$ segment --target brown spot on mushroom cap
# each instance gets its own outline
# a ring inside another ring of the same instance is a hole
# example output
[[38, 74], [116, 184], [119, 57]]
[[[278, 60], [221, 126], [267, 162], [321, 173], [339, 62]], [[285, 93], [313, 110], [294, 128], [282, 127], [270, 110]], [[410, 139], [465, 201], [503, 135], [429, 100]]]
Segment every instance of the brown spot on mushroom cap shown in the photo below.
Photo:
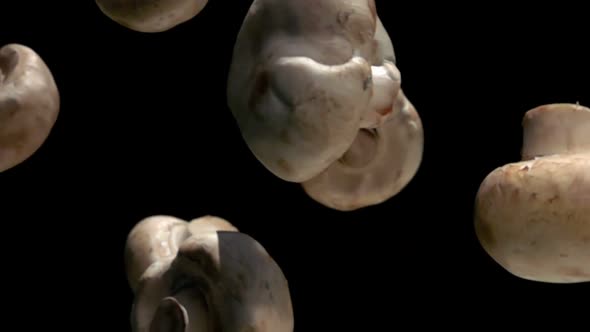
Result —
[[266, 71], [262, 71], [256, 75], [255, 82], [251, 94], [249, 102], [249, 107], [251, 110], [255, 110], [260, 101], [268, 91], [270, 86], [268, 74]]
[[19, 54], [15, 48], [8, 45], [4, 48], [3, 48], [1, 52], [0, 61], [0, 84], [2, 84], [9, 80], [10, 77], [19, 62]]
[[173, 28], [190, 20], [203, 10], [209, 0], [96, 0], [96, 3], [101, 11], [109, 18], [125, 27], [139, 32], [152, 33], [162, 32]]
[[49, 68], [36, 52], [27, 46], [16, 44], [10, 44], [0, 48], [0, 173], [21, 163], [33, 155], [42, 145], [49, 135], [58, 116], [60, 103], [58, 89]]
[[[478, 237], [484, 248], [498, 263], [515, 276], [536, 281], [558, 283], [569, 283], [590, 281], [590, 243], [584, 241], [590, 234], [590, 154], [582, 149], [577, 153], [569, 152], [549, 155], [506, 165], [491, 172], [483, 181], [477, 195], [475, 220]], [[548, 120], [553, 119], [562, 125], [571, 123], [568, 114], [579, 120], [577, 112], [586, 111], [561, 105], [550, 105], [536, 109], [525, 116], [531, 121], [540, 121], [535, 124], [529, 122], [529, 130], [549, 130], [548, 138], [561, 139]], [[544, 143], [529, 141], [524, 144], [532, 144], [524, 151], [549, 151], [561, 145], [547, 139]], [[489, 245], [485, 227], [493, 229], [494, 245]], [[527, 139], [542, 138], [542, 132], [536, 132]], [[529, 119], [540, 115], [545, 118], [533, 120]]]

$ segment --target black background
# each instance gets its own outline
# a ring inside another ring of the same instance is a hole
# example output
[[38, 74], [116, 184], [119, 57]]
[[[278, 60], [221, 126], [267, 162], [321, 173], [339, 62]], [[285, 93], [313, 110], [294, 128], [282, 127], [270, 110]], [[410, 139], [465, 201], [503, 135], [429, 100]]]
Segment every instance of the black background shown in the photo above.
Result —
[[564, 4], [524, 6], [521, 10], [505, 2], [472, 5], [438, 4], [377, 0], [378, 12], [393, 41], [405, 92], [420, 113], [425, 129], [425, 155], [419, 173], [403, 192], [382, 205], [346, 213], [329, 210], [310, 200], [297, 185], [281, 181], [263, 168], [248, 150], [227, 107], [225, 87], [234, 41], [251, 1], [213, 1], [192, 21], [161, 34], [144, 34], [125, 29], [104, 16], [92, 1], [3, 1], [0, 5], [0, 45], [17, 42], [34, 48], [50, 67], [61, 92], [61, 114], [48, 140], [35, 155], [17, 167], [0, 174], [2, 275], [3, 323], [22, 325], [16, 330], [105, 331], [128, 331], [132, 295], [126, 281], [122, 257], [126, 236], [136, 222], [153, 214], [167, 214], [186, 219], [212, 214], [225, 218], [263, 244], [282, 268], [290, 282], [297, 331], [387, 331], [411, 323], [412, 328], [433, 323], [437, 326], [478, 328], [492, 323], [537, 325], [553, 318], [562, 323], [588, 324], [589, 284], [557, 285], [536, 283], [515, 278], [492, 261], [480, 247], [473, 232], [473, 203], [479, 184], [493, 168], [518, 160], [522, 138], [521, 118], [527, 110], [545, 103], [570, 102], [590, 105], [590, 34], [582, 6], [566, 8]]

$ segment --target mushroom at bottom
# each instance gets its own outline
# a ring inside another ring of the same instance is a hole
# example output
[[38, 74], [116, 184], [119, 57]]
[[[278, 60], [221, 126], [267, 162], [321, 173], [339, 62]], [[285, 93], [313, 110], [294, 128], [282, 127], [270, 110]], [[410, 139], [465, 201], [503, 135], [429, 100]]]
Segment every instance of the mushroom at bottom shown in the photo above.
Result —
[[305, 191], [310, 197], [327, 207], [342, 211], [350, 211], [382, 203], [397, 194], [410, 182], [417, 172], [422, 161], [424, 138], [422, 123], [418, 114], [411, 103], [400, 90], [395, 102], [392, 113], [388, 119], [377, 127], [361, 129], [349, 150], [338, 160], [317, 176], [301, 184]]
[[555, 283], [577, 283], [590, 281], [590, 144], [590, 109], [572, 104], [550, 104], [528, 111], [523, 124], [524, 130], [523, 161], [506, 165], [491, 172], [482, 183], [477, 194], [475, 210], [475, 228], [477, 236], [484, 250], [500, 265], [515, 276], [532, 281]]
[[[260, 243], [249, 236], [240, 232], [227, 221], [214, 217], [205, 217], [184, 223], [184, 237], [179, 229], [178, 219], [166, 216], [146, 218], [135, 227], [127, 241], [126, 252], [128, 271], [136, 271], [135, 264], [145, 264], [142, 254], [153, 261], [140, 277], [134, 290], [135, 296], [132, 315], [132, 330], [138, 332], [182, 332], [186, 331], [213, 332], [221, 331], [234, 332], [292, 332], [294, 326], [293, 313], [288, 283], [280, 268]], [[154, 250], [168, 249], [163, 255], [153, 255]], [[163, 227], [154, 227], [159, 220]]]

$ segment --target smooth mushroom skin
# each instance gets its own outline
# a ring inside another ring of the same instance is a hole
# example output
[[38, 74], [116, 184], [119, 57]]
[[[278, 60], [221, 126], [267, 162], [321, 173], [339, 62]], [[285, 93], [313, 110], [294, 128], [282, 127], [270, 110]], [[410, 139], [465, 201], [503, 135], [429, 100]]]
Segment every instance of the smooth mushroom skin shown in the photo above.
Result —
[[169, 259], [173, 259], [176, 255], [181, 242], [190, 236], [190, 232], [185, 221], [171, 216], [160, 215], [146, 218], [141, 221], [132, 229], [127, 238], [125, 249], [125, 265], [129, 284], [134, 291], [137, 289], [140, 277], [152, 264]]
[[379, 48], [379, 43], [375, 38], [378, 22], [374, 0], [282, 0], [255, 0], [243, 23], [235, 45], [228, 81], [228, 103], [245, 141], [258, 160], [271, 172], [283, 180], [294, 182], [304, 182], [316, 176], [344, 154], [351, 147], [373, 94], [371, 64], [388, 51]]
[[202, 11], [209, 0], [96, 0], [96, 3], [102, 12], [109, 18], [123, 26], [135, 31], [147, 33], [156, 33], [166, 31], [190, 20]]
[[48, 137], [57, 119], [60, 107], [60, 98], [58, 89], [51, 72], [41, 57], [32, 48], [19, 44], [8, 44], [0, 49], [0, 173], [20, 164], [29, 158], [41, 147]]
[[523, 125], [525, 129], [524, 133], [522, 155], [522, 159], [526, 160], [547, 155], [560, 154], [567, 154], [582, 153], [590, 151], [590, 109], [578, 104], [550, 104], [538, 107], [528, 112], [525, 116], [523, 121]]
[[577, 283], [590, 281], [590, 145], [590, 126], [590, 109], [575, 104], [552, 104], [541, 106], [526, 113], [523, 123], [524, 128], [523, 161], [506, 165], [491, 172], [482, 183], [477, 194], [475, 210], [475, 230], [480, 243], [489, 255], [505, 269], [517, 277], [535, 281], [553, 283]]
[[305, 191], [310, 197], [328, 207], [342, 211], [350, 211], [382, 203], [397, 194], [408, 185], [417, 172], [422, 161], [424, 137], [422, 123], [413, 106], [401, 91], [391, 116], [383, 125], [373, 129], [362, 129], [351, 147], [344, 156], [315, 178], [302, 184]]
[[[292, 332], [294, 324], [290, 295], [287, 281], [280, 268], [261, 245], [249, 236], [240, 232], [230, 223], [221, 218], [210, 216], [199, 218], [188, 223], [172, 217], [155, 216], [144, 220], [137, 225], [138, 229], [148, 230], [147, 225], [151, 226], [151, 236], [143, 239], [148, 245], [132, 245], [148, 257], [152, 257], [153, 243], [170, 242], [170, 227], [180, 225], [190, 234], [178, 242], [174, 255], [161, 255], [142, 274], [136, 288], [132, 316], [132, 329], [139, 332], [158, 331], [217, 331], [240, 332], [246, 331], [259, 332]], [[138, 242], [138, 236], [128, 238]]]
[[394, 64], [396, 63], [396, 58], [394, 48], [391, 40], [381, 20], [377, 16], [377, 23], [375, 35], [375, 40], [377, 44], [377, 48], [372, 63], [375, 64], [381, 64], [387, 61]]

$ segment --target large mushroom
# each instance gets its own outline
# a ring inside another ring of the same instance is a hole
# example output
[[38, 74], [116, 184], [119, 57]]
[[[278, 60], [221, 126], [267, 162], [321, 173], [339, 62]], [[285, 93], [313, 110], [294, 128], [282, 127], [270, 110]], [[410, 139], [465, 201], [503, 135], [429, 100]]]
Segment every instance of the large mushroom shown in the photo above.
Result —
[[190, 20], [202, 11], [209, 0], [103, 0], [96, 0], [96, 3], [102, 12], [109, 18], [123, 26], [135, 31], [149, 33], [154, 33], [166, 31]]
[[175, 331], [214, 332], [218, 331], [237, 332], [292, 332], [294, 327], [293, 312], [288, 283], [280, 268], [263, 247], [251, 237], [238, 231], [235, 227], [225, 220], [217, 217], [207, 216], [188, 222], [169, 216], [153, 216], [138, 223], [130, 233], [126, 245], [125, 260], [129, 282], [135, 294], [132, 316], [132, 329], [136, 332], [168, 332]]
[[590, 109], [576, 104], [550, 104], [535, 108], [526, 113], [523, 123], [524, 136], [521, 161], [498, 168], [489, 174], [480, 186], [476, 201], [475, 226], [477, 237], [488, 254], [505, 269], [514, 275], [529, 280], [552, 283], [574, 283], [590, 281]]
[[414, 108], [401, 90], [401, 74], [396, 66], [393, 45], [376, 11], [374, 0], [282, 0], [255, 0], [244, 21], [235, 45], [228, 81], [228, 103], [245, 141], [258, 160], [274, 175], [286, 181], [302, 183], [306, 192], [315, 200], [331, 208], [348, 211], [380, 203], [390, 198], [404, 188], [416, 174], [422, 159], [423, 131], [421, 122]]
[[29, 158], [41, 147], [48, 137], [57, 119], [60, 107], [60, 98], [57, 86], [50, 70], [41, 57], [32, 48], [18, 44], [8, 44], [0, 49], [0, 172], [5, 171], [23, 162]]

